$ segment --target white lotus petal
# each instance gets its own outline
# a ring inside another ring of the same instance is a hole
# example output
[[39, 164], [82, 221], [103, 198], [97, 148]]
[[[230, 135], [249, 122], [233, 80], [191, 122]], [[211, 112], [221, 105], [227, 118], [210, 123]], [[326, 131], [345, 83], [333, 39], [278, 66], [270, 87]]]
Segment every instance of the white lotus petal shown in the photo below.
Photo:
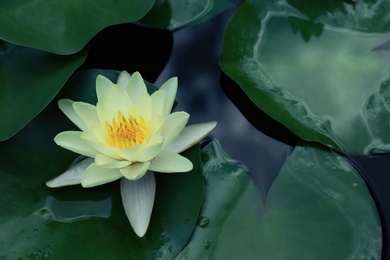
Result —
[[86, 158], [71, 167], [63, 173], [55, 178], [52, 179], [46, 182], [46, 185], [51, 188], [80, 184], [84, 172], [89, 165], [94, 162], [94, 158]]
[[149, 96], [146, 86], [142, 77], [140, 73], [138, 72], [134, 72], [128, 80], [127, 84], [125, 88], [126, 91], [131, 98], [133, 102], [137, 104], [137, 106], [142, 103], [146, 96]]
[[166, 150], [165, 150], [161, 152], [151, 161], [150, 167], [149, 165], [149, 170], [166, 173], [188, 172], [189, 171], [193, 169], [193, 165], [191, 161], [184, 157], [176, 153], [171, 152]]
[[163, 128], [161, 132], [161, 136], [163, 137], [164, 147], [165, 147], [173, 142], [179, 135], [185, 127], [186, 123], [187, 123], [189, 118], [189, 114], [185, 112], [175, 112], [173, 113], [168, 115], [165, 120], [164, 123]]
[[166, 93], [166, 101], [165, 105], [164, 114], [167, 115], [171, 112], [174, 101], [176, 96], [177, 90], [178, 81], [177, 77], [174, 77], [170, 79], [163, 84], [160, 89], [165, 91]]
[[192, 146], [197, 143], [210, 133], [216, 126], [218, 122], [213, 121], [209, 122], [208, 122], [186, 126], [176, 139], [169, 145], [165, 149], [176, 153], [180, 153], [184, 151]]
[[119, 76], [117, 82], [117, 84], [123, 88], [125, 88], [126, 87], [131, 76], [130, 75], [127, 71], [122, 71]]
[[81, 182], [82, 187], [87, 188], [93, 187], [105, 184], [119, 179], [123, 176], [122, 175], [118, 169], [114, 169], [104, 168], [97, 165], [95, 164], [97, 163], [92, 163], [85, 171], [83, 175]]
[[121, 191], [122, 201], [124, 208], [125, 212], [132, 227], [135, 233], [140, 237], [144, 236], [148, 228], [154, 203], [156, 188], [155, 178], [152, 172], [148, 171], [145, 176], [140, 179], [136, 180], [128, 180], [124, 178], [121, 179]]
[[82, 130], [86, 130], [88, 128], [87, 127], [83, 121], [76, 112], [73, 106], [74, 101], [73, 101], [69, 99], [61, 99], [60, 101], [59, 99], [58, 105], [60, 109], [76, 126]]
[[96, 90], [98, 101], [103, 100], [105, 99], [107, 95], [107, 91], [109, 90], [111, 86], [116, 85], [113, 83], [107, 78], [101, 75], [98, 75], [96, 79]]
[[[74, 102], [73, 105], [74, 110], [80, 118], [84, 123], [88, 130], [92, 128], [92, 126], [99, 123], [98, 114], [97, 116], [96, 106], [87, 103], [81, 102]], [[82, 129], [85, 130], [87, 129]]]
[[146, 162], [142, 163], [143, 162], [139, 162], [130, 165], [121, 169], [120, 170], [121, 173], [126, 179], [131, 180], [137, 180], [143, 177], [146, 173], [149, 168], [150, 164], [150, 162]]
[[81, 135], [86, 132], [74, 131], [66, 131], [64, 132], [58, 133], [54, 139], [55, 143], [60, 146], [71, 151], [84, 155], [88, 157], [94, 157], [98, 154], [97, 150], [94, 149], [81, 139]]
[[118, 160], [114, 158], [107, 156], [103, 154], [98, 154], [95, 158], [95, 164], [99, 166], [105, 168], [119, 169], [130, 165], [131, 163], [131, 162], [123, 160]]

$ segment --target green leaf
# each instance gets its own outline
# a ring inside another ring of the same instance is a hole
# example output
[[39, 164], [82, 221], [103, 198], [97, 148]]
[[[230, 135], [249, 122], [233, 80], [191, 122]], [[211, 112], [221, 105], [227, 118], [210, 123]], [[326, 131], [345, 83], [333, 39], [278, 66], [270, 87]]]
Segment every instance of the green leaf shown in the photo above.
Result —
[[0, 117], [3, 121], [0, 125], [0, 141], [11, 137], [37, 115], [53, 98], [65, 83], [70, 76], [83, 62], [87, 54], [87, 50], [84, 50], [74, 55], [66, 56], [61, 56], [30, 48], [14, 45], [0, 40]]
[[[322, 143], [344, 153], [358, 153], [362, 154], [390, 151], [389, 126], [385, 119], [390, 115], [390, 109], [383, 99], [378, 93], [387, 93], [390, 65], [389, 60], [390, 54], [387, 42], [390, 34], [378, 34], [373, 32], [390, 30], [390, 23], [384, 25], [362, 11], [363, 6], [366, 10], [385, 4], [382, 0], [373, 5], [359, 1], [353, 14], [350, 5], [339, 2], [336, 7], [330, 4], [310, 9], [310, 4], [300, 12], [316, 14], [309, 19], [288, 4], [274, 5], [269, 2], [247, 1], [241, 7], [228, 26], [225, 35], [220, 62], [222, 68], [227, 75], [236, 81], [257, 106], [303, 139]], [[297, 3], [302, 1], [291, 1], [301, 8]], [[371, 30], [366, 33], [360, 31]]]
[[92, 2], [80, 1], [57, 1], [57, 2], [41, 0], [33, 1], [23, 0], [19, 1], [7, 0], [2, 2], [0, 20], [2, 27], [0, 34], [1, 39], [20, 45], [36, 48], [59, 54], [72, 54], [81, 50], [93, 36], [106, 27], [116, 24], [127, 23], [136, 21], [145, 15], [154, 4], [154, 0], [131, 0], [112, 1], [96, 0]]
[[123, 209], [118, 182], [94, 188], [86, 189], [76, 186], [52, 189], [45, 187], [46, 181], [64, 171], [77, 155], [55, 145], [53, 138], [58, 132], [71, 129], [71, 123], [58, 108], [56, 100], [60, 98], [68, 98], [85, 101], [95, 99], [95, 79], [98, 73], [116, 81], [118, 72], [92, 70], [85, 72], [79, 72], [75, 74], [52, 103], [38, 116], [14, 137], [0, 144], [1, 159], [0, 164], [1, 191], [0, 204], [3, 214], [0, 214], [0, 259], [28, 258], [53, 259], [95, 259], [131, 258], [138, 259], [171, 259], [185, 246], [194, 228], [203, 197], [203, 177], [201, 171], [199, 145], [195, 146], [182, 154], [193, 162], [194, 168], [191, 172], [178, 174], [166, 174], [156, 173], [157, 189], [155, 204], [150, 225], [145, 237], [139, 239], [133, 231]]
[[270, 189], [264, 207], [258, 190], [240, 163], [229, 158], [222, 149], [218, 142], [214, 141], [202, 149], [202, 164], [206, 183], [204, 200], [198, 224], [188, 245], [179, 255], [177, 259], [337, 259], [380, 259], [382, 242], [380, 222], [375, 204], [363, 180], [359, 175], [343, 157], [327, 149], [305, 145], [295, 147]]
[[139, 21], [143, 24], [150, 27], [168, 29], [173, 30], [181, 27], [195, 24], [209, 19], [215, 16], [233, 6], [232, 0], [218, 0], [214, 1], [210, 0], [195, 0], [185, 1], [163, 0], [157, 0], [153, 8]]

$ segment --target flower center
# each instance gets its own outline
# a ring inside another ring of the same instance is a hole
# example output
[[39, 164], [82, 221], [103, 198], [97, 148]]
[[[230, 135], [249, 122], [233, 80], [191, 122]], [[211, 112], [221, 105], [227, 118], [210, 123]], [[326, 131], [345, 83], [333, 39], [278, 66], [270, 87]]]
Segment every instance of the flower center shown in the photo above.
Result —
[[114, 117], [111, 124], [106, 121], [106, 140], [107, 144], [113, 147], [120, 148], [130, 148], [134, 146], [139, 145], [148, 140], [150, 135], [150, 130], [148, 126], [144, 120], [141, 116], [131, 116], [127, 118], [123, 115], [121, 111], [118, 111], [117, 121]]

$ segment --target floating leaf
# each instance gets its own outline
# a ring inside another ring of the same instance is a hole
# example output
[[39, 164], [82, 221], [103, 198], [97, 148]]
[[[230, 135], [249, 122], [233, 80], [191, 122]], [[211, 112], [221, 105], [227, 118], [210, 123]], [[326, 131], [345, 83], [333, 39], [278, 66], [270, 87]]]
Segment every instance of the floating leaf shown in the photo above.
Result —
[[53, 98], [65, 83], [70, 76], [83, 62], [87, 54], [87, 49], [74, 55], [66, 56], [55, 55], [42, 51], [30, 48], [18, 46], [2, 41], [0, 41], [0, 80], [0, 118], [2, 118], [2, 122], [0, 126], [0, 141], [11, 137], [37, 115]]
[[233, 6], [232, 0], [218, 0], [214, 1], [210, 0], [195, 0], [185, 1], [163, 0], [157, 0], [152, 9], [139, 21], [143, 24], [151, 27], [160, 28], [171, 29], [171, 30], [201, 22], [215, 16]]
[[[316, 10], [317, 14], [309, 19], [286, 3], [274, 5], [270, 2], [246, 1], [233, 18], [226, 30], [220, 64], [225, 73], [236, 81], [256, 105], [268, 114], [286, 126], [303, 139], [322, 143], [344, 153], [360, 153], [385, 152], [390, 150], [390, 141], [388, 135], [389, 126], [385, 117], [390, 112], [386, 104], [380, 106], [373, 93], [387, 91], [390, 66], [389, 60], [390, 54], [386, 45], [390, 35], [371, 32], [390, 31], [390, 23], [378, 23], [375, 16], [366, 15], [361, 9], [369, 10], [385, 3], [381, 1], [371, 5], [360, 0], [352, 18], [350, 4], [338, 2], [337, 6], [330, 5], [330, 0], [327, 5], [315, 7], [326, 9]], [[295, 0], [296, 7], [305, 14], [310, 12], [310, 4], [302, 10], [301, 1]], [[355, 19], [362, 22], [351, 25]]]
[[33, 1], [17, 1], [7, 0], [2, 2], [0, 21], [2, 28], [0, 32], [0, 39], [20, 45], [36, 48], [59, 54], [72, 54], [78, 52], [86, 45], [89, 40], [101, 30], [111, 25], [125, 23], [133, 22], [144, 16], [154, 4], [154, 0], [126, 0], [112, 1], [96, 0], [92, 2], [78, 1], [61, 1], [57, 2], [41, 0]]
[[58, 108], [57, 100], [64, 97], [76, 100], [89, 101], [96, 100], [95, 91], [95, 80], [98, 73], [115, 81], [118, 73], [113, 71], [93, 70], [75, 73], [55, 99], [45, 110], [16, 135], [8, 140], [0, 143], [0, 151], [3, 156], [0, 160], [0, 189], [3, 194], [0, 199], [1, 212], [0, 217], [0, 259], [33, 258], [61, 258], [65, 256], [75, 259], [103, 259], [122, 258], [151, 259], [155, 258], [164, 259], [173, 258], [186, 244], [194, 228], [203, 196], [203, 178], [201, 173], [199, 144], [182, 153], [193, 162], [194, 168], [191, 172], [176, 174], [164, 174], [156, 173], [156, 199], [148, 231], [142, 239], [137, 237], [133, 231], [125, 214], [121, 200], [119, 182], [88, 189], [75, 186], [53, 189], [47, 188], [44, 182], [65, 170], [77, 155], [57, 146], [52, 139], [57, 133], [72, 128], [71, 123]]
[[297, 259], [380, 259], [382, 242], [380, 221], [374, 202], [362, 178], [343, 157], [327, 149], [308, 146], [297, 146], [289, 157], [270, 189], [264, 207], [258, 190], [247, 173], [239, 163], [229, 158], [222, 149], [218, 142], [214, 141], [202, 149], [202, 157], [203, 171], [207, 185], [205, 187], [205, 197], [197, 227], [188, 245], [179, 255], [178, 259]]

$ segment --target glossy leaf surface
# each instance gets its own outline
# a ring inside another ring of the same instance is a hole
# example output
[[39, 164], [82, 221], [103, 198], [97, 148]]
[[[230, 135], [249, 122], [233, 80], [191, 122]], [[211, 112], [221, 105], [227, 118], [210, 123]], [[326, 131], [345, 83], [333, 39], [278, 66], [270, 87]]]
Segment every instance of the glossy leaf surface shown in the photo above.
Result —
[[300, 0], [291, 0], [275, 6], [271, 1], [260, 2], [256, 1], [245, 1], [228, 26], [225, 36], [220, 62], [224, 72], [238, 83], [257, 106], [287, 127], [303, 139], [322, 143], [344, 153], [361, 154], [390, 151], [389, 127], [390, 110], [386, 99], [389, 87], [390, 54], [388, 44], [390, 23], [385, 17], [379, 22], [377, 15], [367, 11], [388, 5], [384, 0], [371, 3], [360, 1], [353, 6], [339, 1], [326, 1], [319, 5], [309, 4], [305, 6]]
[[63, 86], [71, 75], [84, 61], [87, 54], [87, 49], [74, 55], [66, 56], [55, 55], [42, 51], [30, 48], [14, 45], [0, 40], [0, 117], [3, 121], [0, 125], [0, 141], [11, 137], [37, 115], [54, 97]]
[[195, 24], [211, 18], [220, 13], [233, 6], [232, 0], [194, 0], [186, 1], [164, 0], [157, 0], [154, 6], [147, 14], [147, 15], [140, 20], [141, 23], [147, 26], [158, 28], [171, 29], [177, 29], [181, 27]]
[[3, 194], [0, 199], [1, 212], [0, 217], [0, 258], [4, 259], [25, 258], [39, 259], [52, 258], [56, 259], [66, 257], [74, 259], [102, 259], [123, 258], [150, 259], [154, 258], [163, 259], [173, 258], [187, 242], [194, 228], [203, 196], [203, 178], [201, 172], [199, 146], [195, 146], [182, 154], [194, 163], [194, 171], [182, 174], [156, 174], [157, 191], [155, 204], [149, 229], [144, 238], [138, 238], [134, 233], [124, 212], [120, 196], [119, 182], [88, 189], [84, 189], [79, 186], [50, 189], [45, 186], [45, 182], [65, 170], [77, 155], [55, 145], [53, 138], [58, 132], [71, 129], [72, 125], [57, 107], [57, 98], [67, 98], [91, 102], [96, 99], [94, 82], [97, 74], [102, 74], [114, 81], [119, 74], [112, 71], [98, 71], [92, 70], [75, 74], [52, 103], [45, 110], [14, 137], [0, 144], [0, 151], [3, 156], [0, 160], [0, 189]]
[[205, 190], [205, 197], [197, 227], [188, 245], [179, 255], [178, 259], [341, 259], [380, 259], [382, 242], [381, 227], [375, 204], [363, 180], [344, 158], [328, 150], [316, 147], [304, 146], [296, 146], [270, 189], [264, 207], [259, 192], [242, 166], [228, 157], [224, 152], [218, 142], [214, 141], [202, 149], [202, 164], [206, 183]]
[[36, 48], [59, 54], [72, 54], [81, 50], [93, 36], [103, 29], [111, 25], [132, 22], [137, 20], [144, 16], [154, 4], [154, 0], [129, 0], [109, 1], [99, 0], [91, 2], [79, 1], [51, 1], [39, 0], [31, 2], [27, 0], [17, 1], [7, 0], [1, 2], [1, 7], [0, 24], [2, 24], [2, 28], [0, 32], [0, 39], [20, 45]]

